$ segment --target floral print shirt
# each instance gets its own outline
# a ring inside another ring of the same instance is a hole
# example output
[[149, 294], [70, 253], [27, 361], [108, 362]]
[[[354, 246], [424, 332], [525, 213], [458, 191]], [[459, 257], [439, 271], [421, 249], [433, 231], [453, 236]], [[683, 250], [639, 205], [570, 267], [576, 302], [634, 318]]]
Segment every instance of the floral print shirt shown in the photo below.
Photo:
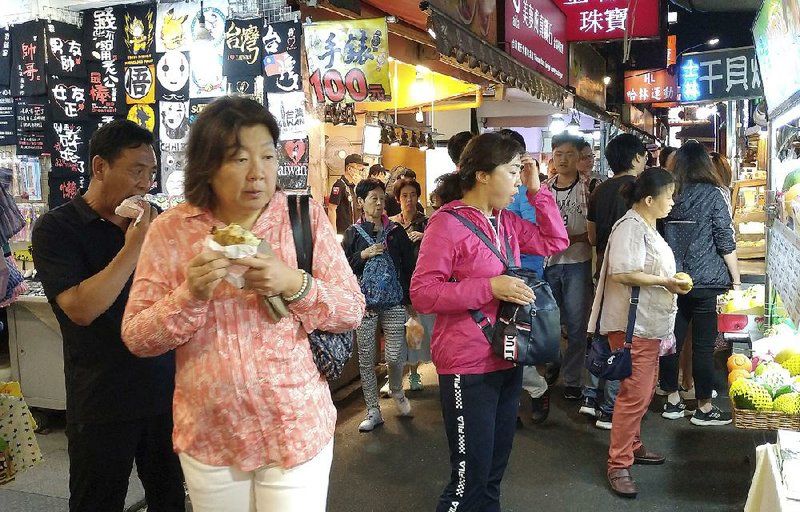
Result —
[[[225, 226], [206, 210], [183, 203], [158, 217], [150, 227], [139, 260], [122, 327], [123, 340], [132, 353], [145, 358], [176, 350], [176, 380], [173, 409], [174, 421], [173, 447], [211, 466], [236, 466], [247, 472], [274, 463], [289, 469], [313, 458], [333, 437], [336, 415], [327, 382], [315, 366], [306, 333], [319, 329], [334, 332], [350, 331], [360, 324], [366, 306], [363, 295], [321, 206], [311, 200], [310, 216], [314, 235], [313, 287], [305, 298], [289, 305], [291, 316], [274, 323], [269, 320], [262, 297], [222, 281], [209, 302], [192, 297], [186, 279], [187, 263], [203, 250], [203, 243], [213, 226]], [[258, 237], [269, 242], [276, 256], [292, 267], [298, 267], [285, 194], [277, 191], [251, 230]]]

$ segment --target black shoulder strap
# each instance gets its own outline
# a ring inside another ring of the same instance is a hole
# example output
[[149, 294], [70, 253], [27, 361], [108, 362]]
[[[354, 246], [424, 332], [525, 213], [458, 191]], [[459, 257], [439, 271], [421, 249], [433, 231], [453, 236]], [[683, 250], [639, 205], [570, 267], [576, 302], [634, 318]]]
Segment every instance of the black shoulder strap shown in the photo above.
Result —
[[296, 252], [298, 267], [310, 274], [312, 273], [313, 251], [313, 244], [310, 220], [309, 201], [309, 195], [288, 195], [289, 211], [289, 215]]
[[626, 332], [625, 343], [632, 343], [639, 299], [640, 289], [639, 285], [632, 287]]
[[[505, 267], [510, 267], [509, 259], [503, 256], [498, 249], [489, 239], [484, 232], [477, 227], [474, 223], [452, 210], [443, 210], [447, 213], [453, 216], [483, 241], [486, 246], [490, 248], [495, 255], [501, 260]], [[505, 238], [506, 251], [508, 255], [512, 255], [509, 239]]]

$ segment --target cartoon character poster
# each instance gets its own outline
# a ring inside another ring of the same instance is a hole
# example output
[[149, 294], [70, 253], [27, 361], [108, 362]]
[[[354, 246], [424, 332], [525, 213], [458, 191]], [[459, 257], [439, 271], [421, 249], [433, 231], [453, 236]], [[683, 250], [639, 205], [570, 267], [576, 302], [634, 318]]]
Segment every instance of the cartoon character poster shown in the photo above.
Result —
[[203, 65], [191, 66], [190, 90], [189, 92], [190, 98], [211, 98], [224, 95], [226, 90], [226, 78], [223, 72], [223, 64], [222, 55], [213, 50], [208, 52], [195, 49], [191, 53], [191, 62], [202, 62]]
[[147, 4], [143, 5], [126, 5], [123, 17], [123, 34], [126, 53], [126, 65], [130, 66], [137, 65], [147, 65], [152, 63], [155, 46], [155, 4]]
[[261, 31], [263, 24], [263, 18], [253, 19], [227, 19], [226, 26], [223, 51], [224, 62], [223, 71], [226, 76], [248, 76], [260, 74], [261, 62]]
[[186, 53], [175, 51], [169, 51], [159, 56], [156, 65], [156, 72], [157, 82], [156, 93], [159, 100], [170, 101], [185, 101], [189, 99], [190, 64]]
[[140, 126], [154, 133], [155, 133], [156, 123], [156, 110], [155, 105], [145, 104], [133, 104], [128, 111], [127, 118], [128, 119], [136, 123]]
[[47, 67], [49, 74], [64, 77], [72, 77], [81, 78], [86, 76], [86, 65], [83, 53], [83, 43], [81, 29], [76, 26], [56, 21], [48, 21], [45, 25], [47, 41]]
[[94, 115], [121, 115], [125, 113], [125, 103], [123, 94], [122, 71], [122, 64], [114, 61], [96, 61], [87, 63], [89, 82], [88, 86], [89, 104], [89, 114]]
[[288, 22], [265, 23], [262, 35], [262, 41], [264, 52], [262, 63], [265, 80], [265, 92], [270, 93], [282, 93], [302, 90], [301, 69], [301, 33], [302, 27], [300, 21], [290, 21]]
[[159, 104], [159, 115], [160, 119], [159, 128], [159, 134], [160, 146], [162, 151], [182, 152], [185, 148], [189, 130], [189, 110], [190, 106], [188, 101], [182, 102], [174, 101], [161, 101]]
[[184, 174], [185, 156], [184, 152], [167, 151], [161, 150], [161, 188], [162, 192], [170, 196], [182, 196], [184, 193]]
[[17, 25], [11, 26], [12, 60], [12, 74], [11, 84], [13, 97], [42, 95], [46, 94], [45, 65], [45, 47], [43, 22], [37, 21], [32, 21]]
[[83, 11], [84, 41], [84, 57], [86, 61], [121, 62], [123, 58], [125, 45], [123, 40], [124, 22], [124, 8], [120, 6], [110, 6], [103, 8]]
[[[190, 51], [195, 41], [200, 19], [200, 2], [163, 2], [158, 4], [156, 19], [156, 44], [155, 51], [160, 54], [171, 50], [185, 52]], [[228, 2], [224, 0], [207, 0], [203, 2], [206, 28], [212, 36], [214, 46], [221, 48], [228, 11]]]
[[56, 77], [51, 77], [50, 84], [48, 91], [48, 96], [54, 121], [68, 121], [72, 122], [83, 121], [87, 119], [88, 111], [86, 89], [84, 84], [75, 79]]

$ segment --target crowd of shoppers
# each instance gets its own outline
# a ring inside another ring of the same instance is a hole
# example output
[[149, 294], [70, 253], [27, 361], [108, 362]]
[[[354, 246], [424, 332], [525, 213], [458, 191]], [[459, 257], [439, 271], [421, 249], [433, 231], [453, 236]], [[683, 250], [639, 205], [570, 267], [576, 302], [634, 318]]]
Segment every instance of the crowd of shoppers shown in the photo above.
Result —
[[[42, 217], [33, 232], [33, 255], [46, 292], [64, 333], [67, 383], [71, 510], [121, 510], [134, 460], [153, 510], [183, 510], [185, 481], [194, 510], [325, 510], [336, 416], [327, 381], [315, 364], [308, 333], [354, 331], [366, 414], [358, 431], [370, 432], [383, 423], [375, 366], [382, 345], [388, 369], [387, 391], [401, 417], [413, 415], [403, 384], [404, 366], [409, 368], [409, 390], [423, 390], [419, 364], [434, 362], [451, 464], [450, 480], [439, 498], [437, 510], [499, 510], [501, 483], [517, 428], [522, 388], [533, 398], [533, 424], [544, 422], [549, 412], [549, 387], [544, 368], [518, 366], [495, 355], [470, 312], [478, 310], [493, 324], [500, 301], [527, 305], [536, 295], [521, 279], [505, 275], [505, 264], [461, 220], [474, 224], [512, 264], [528, 268], [548, 282], [559, 305], [566, 338], [561, 364], [565, 399], [582, 400], [579, 412], [590, 415], [598, 428], [611, 429], [607, 471], [610, 488], [621, 496], [634, 497], [639, 491], [630, 471], [633, 464], [662, 464], [666, 457], [644, 447], [639, 427], [659, 381], [667, 396], [662, 415], [672, 420], [688, 414], [678, 386], [678, 361], [688, 338], [692, 338], [691, 373], [699, 406], [690, 421], [701, 426], [729, 424], [731, 416], [714, 405], [712, 379], [717, 295], [740, 285], [731, 217], [730, 167], [723, 157], [690, 140], [677, 150], [649, 151], [636, 136], [623, 134], [609, 142], [604, 153], [614, 176], [604, 181], [594, 171], [594, 150], [583, 139], [565, 134], [553, 138], [552, 178], [542, 183], [539, 164], [525, 149], [525, 140], [518, 132], [459, 133], [450, 139], [447, 150], [458, 170], [441, 177], [430, 197], [434, 215], [427, 217], [420, 201], [423, 190], [413, 170], [399, 166], [390, 172], [378, 163], [368, 170], [360, 154], [349, 155], [324, 207], [312, 200], [310, 210], [314, 258], [311, 273], [298, 269], [286, 194], [277, 187], [278, 123], [266, 109], [248, 98], [223, 97], [210, 104], [194, 124], [187, 147], [186, 202], [162, 214], [138, 198], [143, 217], [135, 223], [114, 213], [123, 199], [148, 192], [155, 164], [152, 134], [127, 121], [115, 121], [97, 131], [90, 142], [93, 179], [87, 193]], [[629, 306], [635, 292], [639, 297], [631, 343], [633, 375], [619, 382], [583, 381], [587, 334], [596, 322], [613, 349], [624, 345]], [[261, 241], [254, 255], [239, 258], [208, 243], [210, 231], [236, 223]], [[410, 348], [407, 325], [422, 324], [422, 342]], [[277, 319], [269, 313], [273, 299], [285, 303], [287, 314]], [[687, 272], [695, 282], [691, 291], [674, 274]], [[644, 170], [648, 156], [662, 166]]]

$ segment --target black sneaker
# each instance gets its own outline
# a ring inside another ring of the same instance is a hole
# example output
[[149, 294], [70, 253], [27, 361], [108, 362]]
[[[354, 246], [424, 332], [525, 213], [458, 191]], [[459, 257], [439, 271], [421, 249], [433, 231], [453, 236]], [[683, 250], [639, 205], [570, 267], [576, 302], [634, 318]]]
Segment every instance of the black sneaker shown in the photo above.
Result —
[[677, 419], [683, 418], [687, 414], [686, 407], [685, 403], [681, 400], [676, 404], [670, 403], [668, 399], [665, 403], [662, 415], [663, 418], [672, 420]]
[[595, 424], [596, 428], [607, 430], [612, 430], [612, 415], [608, 414], [601, 410], [600, 410], [598, 414], [596, 423]]
[[594, 418], [597, 416], [597, 412], [595, 399], [590, 397], [584, 397], [580, 408], [578, 413], [590, 416]]
[[532, 414], [531, 419], [534, 424], [539, 424], [545, 421], [549, 415], [550, 403], [550, 389], [548, 389], [541, 397], [532, 399]]
[[706, 413], [699, 409], [696, 410], [691, 420], [691, 424], [702, 426], [714, 426], [725, 425], [731, 423], [732, 418], [730, 413], [721, 411], [717, 406], [712, 405], [712, 409]]
[[580, 387], [574, 386], [566, 386], [564, 389], [564, 398], [567, 400], [578, 400], [582, 398], [582, 392]]

